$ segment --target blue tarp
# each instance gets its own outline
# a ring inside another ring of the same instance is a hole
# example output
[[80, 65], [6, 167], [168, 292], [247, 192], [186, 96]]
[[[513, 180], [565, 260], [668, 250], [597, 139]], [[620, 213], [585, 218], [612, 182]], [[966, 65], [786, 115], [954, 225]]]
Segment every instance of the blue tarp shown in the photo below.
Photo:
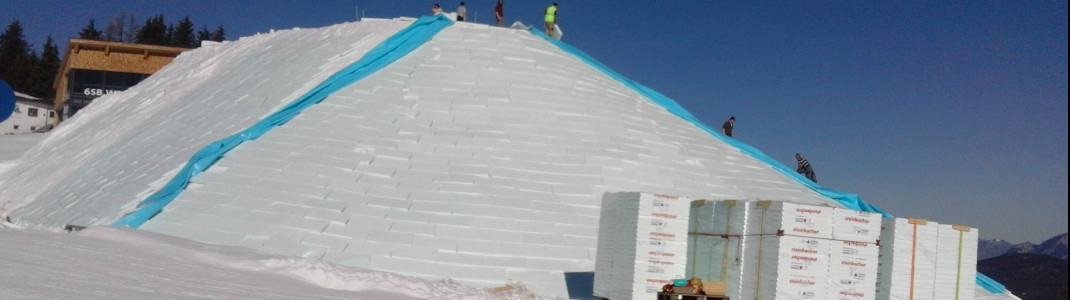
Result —
[[333, 93], [355, 82], [364, 78], [390, 64], [416, 49], [430, 39], [440, 31], [455, 23], [442, 15], [421, 17], [408, 27], [391, 36], [364, 55], [361, 59], [336, 73], [304, 95], [280, 110], [272, 114], [250, 127], [236, 134], [210, 144], [197, 152], [165, 186], [141, 202], [136, 210], [124, 216], [112, 225], [136, 228], [157, 214], [179, 194], [188, 184], [191, 178], [201, 173], [217, 161], [226, 153], [246, 141], [256, 139], [268, 131], [289, 121], [305, 109], [320, 102]]
[[[858, 195], [837, 190], [822, 187], [786, 166], [768, 156], [756, 148], [724, 135], [719, 131], [712, 128], [702, 122], [672, 99], [625, 77], [614, 71], [578, 49], [572, 46], [550, 37], [531, 26], [530, 31], [580, 59], [595, 68], [662, 106], [672, 113], [702, 129], [722, 141], [739, 149], [752, 157], [768, 164], [776, 170], [809, 188], [844, 205], [845, 207], [861, 211], [881, 213], [886, 219], [893, 216], [874, 206], [865, 203]], [[1003, 285], [980, 273], [976, 273], [976, 282], [990, 292], [995, 293], [1002, 293], [1006, 290]]]

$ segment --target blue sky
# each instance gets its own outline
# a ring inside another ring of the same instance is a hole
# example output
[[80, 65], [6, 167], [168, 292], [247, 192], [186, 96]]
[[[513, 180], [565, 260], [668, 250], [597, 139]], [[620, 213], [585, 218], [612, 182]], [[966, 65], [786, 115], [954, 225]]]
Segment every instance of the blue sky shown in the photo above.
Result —
[[[810, 159], [822, 186], [859, 194], [866, 201], [900, 217], [920, 218], [981, 228], [981, 237], [1035, 243], [1067, 231], [1067, 96], [1067, 1], [600, 1], [560, 1], [559, 20], [566, 41], [622, 74], [675, 100], [707, 124], [716, 127], [731, 115], [737, 118], [735, 137], [789, 166], [794, 166], [794, 152]], [[62, 46], [93, 18], [100, 29], [121, 11], [133, 13], [139, 22], [161, 13], [170, 25], [188, 15], [198, 28], [224, 26], [229, 40], [277, 29], [318, 27], [355, 20], [358, 8], [364, 17], [387, 18], [428, 14], [433, 1], [305, 1], [291, 0], [165, 1], [121, 0], [107, 1], [1, 0], [0, 23], [5, 29], [15, 18], [22, 22], [25, 38], [39, 49], [49, 34]], [[541, 11], [553, 1], [505, 1], [507, 23], [541, 24]], [[467, 1], [470, 18], [479, 23], [492, 23], [494, 0]], [[439, 2], [450, 12], [458, 2]]]

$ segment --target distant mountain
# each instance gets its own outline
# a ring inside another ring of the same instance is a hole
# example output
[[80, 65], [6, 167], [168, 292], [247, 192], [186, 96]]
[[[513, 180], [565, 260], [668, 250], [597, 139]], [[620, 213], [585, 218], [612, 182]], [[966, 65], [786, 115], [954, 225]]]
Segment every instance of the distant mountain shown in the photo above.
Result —
[[1030, 242], [1024, 242], [1026, 243], [1017, 244], [1008, 249], [1004, 254], [1034, 254], [1036, 247], [1036, 245]]
[[1012, 244], [1004, 240], [999, 239], [987, 240], [978, 240], [978, 261], [1007, 254], [1039, 254], [1046, 255], [1065, 260], [1068, 258], [1067, 241], [1067, 232], [1049, 239], [1038, 245], [1028, 242], [1017, 244]]
[[[1012, 253], [979, 261], [977, 267], [978, 272], [985, 274], [1006, 286], [1006, 288], [1024, 300], [1043, 299], [1062, 299], [1068, 277], [1068, 264], [1066, 260], [1061, 260], [1052, 256], [1037, 254], [1024, 254]], [[1065, 233], [1063, 237], [1065, 252]]]
[[992, 240], [978, 240], [978, 260], [982, 260], [1003, 255], [1010, 249], [1015, 245], [1004, 240], [998, 239]]
[[1054, 237], [1044, 242], [1037, 246], [1034, 253], [1047, 255], [1063, 259], [1064, 261], [1068, 258], [1067, 235], [1065, 232], [1064, 234]]
[[1018, 253], [1021, 254], [1037, 254], [1046, 255], [1065, 260], [1067, 260], [1067, 256], [1068, 252], [1067, 247], [1067, 234], [1065, 233], [1049, 239], [1038, 245], [1030, 243], [1024, 243], [1016, 245], [1007, 250], [1006, 254]]

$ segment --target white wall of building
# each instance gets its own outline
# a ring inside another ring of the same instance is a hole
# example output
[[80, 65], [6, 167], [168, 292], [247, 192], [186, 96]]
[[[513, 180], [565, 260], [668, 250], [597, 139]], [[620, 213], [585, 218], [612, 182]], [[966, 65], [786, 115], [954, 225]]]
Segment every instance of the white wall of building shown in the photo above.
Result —
[[56, 115], [49, 105], [45, 103], [37, 101], [37, 98], [16, 92], [16, 103], [15, 108], [11, 115], [5, 120], [0, 123], [0, 134], [6, 135], [17, 134], [30, 133], [36, 130], [41, 129], [52, 122]]

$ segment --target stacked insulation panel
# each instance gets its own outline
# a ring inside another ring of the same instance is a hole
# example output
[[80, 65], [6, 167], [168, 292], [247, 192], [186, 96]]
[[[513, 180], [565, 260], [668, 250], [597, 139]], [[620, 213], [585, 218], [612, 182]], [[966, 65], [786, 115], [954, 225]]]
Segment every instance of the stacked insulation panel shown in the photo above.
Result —
[[833, 218], [832, 247], [829, 255], [830, 263], [828, 274], [828, 282], [827, 299], [844, 300], [870, 300], [875, 299], [879, 253], [879, 241], [882, 218], [881, 214], [864, 212], [841, 208], [834, 208], [832, 214]]
[[731, 200], [719, 201], [698, 200], [692, 202], [688, 238], [688, 276], [696, 276], [709, 281], [725, 281], [731, 299], [813, 299], [872, 300], [875, 296], [879, 236], [881, 223], [881, 215], [845, 209], [815, 206], [775, 201], [760, 201], [744, 202]]
[[832, 233], [832, 208], [791, 203], [779, 201], [755, 201], [747, 202], [745, 227], [742, 242], [743, 251], [741, 267], [739, 272], [741, 279], [738, 292], [729, 291], [729, 297], [733, 299], [827, 299], [827, 278], [826, 273], [829, 268], [829, 255]]
[[604, 193], [602, 204], [597, 255], [595, 269], [594, 296], [617, 300], [642, 299], [655, 299], [662, 286], [669, 283], [675, 278], [683, 278], [686, 270], [689, 199], [681, 197], [636, 192]]
[[936, 280], [934, 282], [934, 298], [952, 300], [975, 299], [978, 233], [977, 229], [961, 225], [939, 224], [937, 228], [937, 235], [939, 240], [937, 246]]
[[877, 300], [897, 299], [925, 300], [930, 299], [948, 300], [950, 298], [934, 298], [938, 249], [938, 223], [919, 219], [893, 218], [887, 218], [882, 221], [882, 226], [880, 242], [877, 290]]

